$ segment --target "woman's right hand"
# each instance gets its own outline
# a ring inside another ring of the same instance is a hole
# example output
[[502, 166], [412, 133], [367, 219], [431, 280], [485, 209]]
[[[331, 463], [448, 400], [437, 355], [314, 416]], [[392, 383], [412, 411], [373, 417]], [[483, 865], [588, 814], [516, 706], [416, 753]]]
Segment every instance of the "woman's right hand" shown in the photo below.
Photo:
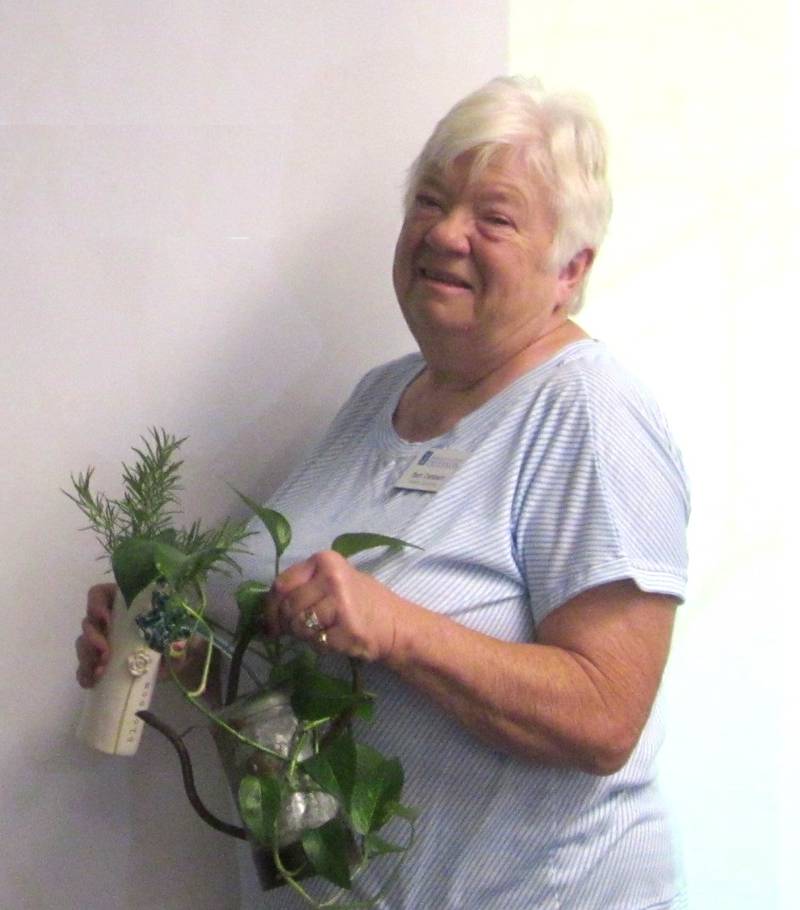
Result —
[[108, 639], [112, 608], [117, 589], [114, 583], [106, 583], [93, 586], [88, 592], [86, 614], [82, 621], [82, 634], [74, 641], [79, 664], [75, 675], [79, 684], [82, 688], [91, 688], [104, 674], [110, 658], [110, 647]]

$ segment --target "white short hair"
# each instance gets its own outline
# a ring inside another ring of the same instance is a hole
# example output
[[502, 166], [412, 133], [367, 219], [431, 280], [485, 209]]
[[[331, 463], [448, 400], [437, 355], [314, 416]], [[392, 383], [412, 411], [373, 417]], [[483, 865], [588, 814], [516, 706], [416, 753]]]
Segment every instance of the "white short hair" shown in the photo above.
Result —
[[[611, 213], [611, 196], [607, 178], [607, 155], [605, 133], [588, 100], [579, 96], [545, 92], [538, 80], [519, 77], [500, 77], [494, 79], [456, 104], [439, 122], [409, 171], [405, 204], [409, 211], [421, 180], [433, 170], [446, 170], [465, 152], [474, 152], [473, 173], [485, 167], [494, 155], [510, 148], [520, 151], [530, 170], [542, 179], [549, 192], [556, 225], [552, 257], [553, 268], [562, 268], [581, 250], [588, 248], [596, 253], [602, 243]], [[576, 312], [582, 306], [582, 287], [571, 303], [571, 311]]]

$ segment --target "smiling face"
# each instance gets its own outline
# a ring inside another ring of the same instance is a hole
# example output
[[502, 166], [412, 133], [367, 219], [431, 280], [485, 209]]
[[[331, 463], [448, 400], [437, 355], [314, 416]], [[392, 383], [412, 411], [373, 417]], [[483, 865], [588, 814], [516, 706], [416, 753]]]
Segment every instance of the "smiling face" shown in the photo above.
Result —
[[569, 266], [559, 271], [550, 263], [555, 224], [543, 182], [534, 179], [518, 156], [510, 151], [494, 157], [474, 178], [470, 175], [473, 153], [462, 155], [446, 173], [431, 173], [421, 180], [397, 242], [393, 272], [394, 286], [404, 317], [426, 356], [438, 344], [457, 337], [495, 357], [507, 351], [512, 354], [542, 337], [567, 320], [567, 305], [577, 284]]

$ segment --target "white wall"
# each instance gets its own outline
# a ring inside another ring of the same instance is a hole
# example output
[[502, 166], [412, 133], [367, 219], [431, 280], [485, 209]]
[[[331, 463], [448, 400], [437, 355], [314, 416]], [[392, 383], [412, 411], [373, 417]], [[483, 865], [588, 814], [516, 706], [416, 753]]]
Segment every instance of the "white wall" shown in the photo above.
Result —
[[[197, 823], [179, 790], [178, 770], [167, 746], [150, 735], [132, 761], [89, 754], [71, 738], [81, 694], [74, 684], [72, 648], [87, 586], [102, 573], [91, 537], [77, 533], [82, 519], [60, 492], [71, 472], [94, 463], [100, 485], [112, 488], [131, 444], [151, 424], [188, 436], [186, 485], [193, 512], [214, 520], [237, 508], [226, 480], [256, 495], [267, 493], [368, 366], [411, 348], [410, 338], [395, 311], [389, 273], [404, 170], [437, 118], [454, 100], [506, 67], [506, 3], [499, 0], [319, 0], [223, 2], [219, 0], [85, 0], [78, 2], [7, 0], [0, 5], [0, 387], [2, 391], [0, 575], [3, 604], [0, 903], [15, 910], [149, 908], [230, 910], [238, 905], [231, 842]], [[229, 812], [209, 762], [202, 762], [202, 786], [221, 813]]]
[[796, 447], [789, 441], [797, 416], [787, 393], [797, 382], [789, 345], [794, 346], [796, 282], [789, 283], [788, 263], [796, 259], [798, 139], [790, 127], [800, 109], [797, 78], [798, 32], [783, 1], [671, 0], [667, 2], [562, 0], [558, 4], [511, 0], [510, 71], [539, 74], [550, 87], [582, 89], [593, 96], [610, 133], [615, 204], [612, 227], [589, 288], [584, 325], [616, 350], [657, 392], [681, 441], [693, 486], [690, 596], [681, 611], [668, 680], [671, 734], [662, 761], [664, 785], [678, 819], [693, 910], [772, 910], [797, 906], [798, 750], [788, 726], [797, 713], [797, 682], [790, 675], [797, 638], [796, 594], [788, 582], [789, 554], [796, 552], [797, 535], [789, 532], [796, 510]]

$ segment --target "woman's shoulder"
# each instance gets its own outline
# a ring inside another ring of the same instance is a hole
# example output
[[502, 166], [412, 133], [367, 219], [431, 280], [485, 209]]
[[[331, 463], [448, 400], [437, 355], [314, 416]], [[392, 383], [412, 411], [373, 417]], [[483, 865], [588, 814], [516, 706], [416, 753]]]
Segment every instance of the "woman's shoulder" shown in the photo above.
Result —
[[641, 379], [613, 355], [609, 348], [602, 342], [590, 338], [567, 347], [555, 357], [539, 388], [553, 403], [559, 401], [600, 415], [617, 411], [620, 407], [647, 415], [660, 424], [664, 419], [656, 398]]
[[420, 354], [411, 353], [374, 367], [362, 376], [336, 415], [329, 429], [328, 436], [337, 434], [343, 430], [359, 433], [365, 432], [365, 428], [386, 409], [393, 409], [393, 404], [407, 384], [423, 368], [424, 363]]
[[551, 361], [530, 390], [524, 406], [532, 435], [543, 446], [559, 442], [578, 450], [588, 445], [598, 455], [607, 454], [612, 461], [624, 456], [624, 442], [636, 440], [635, 447], [660, 450], [682, 471], [680, 450], [666, 416], [652, 392], [631, 370], [616, 358], [604, 343], [587, 339], [565, 348]]
[[406, 384], [424, 367], [424, 361], [420, 352], [412, 352], [407, 354], [373, 367], [364, 374], [356, 386], [351, 397], [363, 394], [374, 394], [382, 389], [388, 391], [402, 382]]

